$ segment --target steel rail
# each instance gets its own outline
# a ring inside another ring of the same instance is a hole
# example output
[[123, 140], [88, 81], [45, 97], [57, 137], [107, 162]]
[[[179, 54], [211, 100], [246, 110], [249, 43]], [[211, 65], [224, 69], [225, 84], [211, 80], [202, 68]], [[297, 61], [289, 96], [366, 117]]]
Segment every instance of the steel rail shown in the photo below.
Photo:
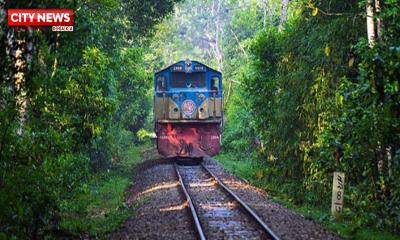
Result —
[[218, 183], [223, 189], [227, 192], [245, 209], [249, 215], [253, 217], [254, 219], [272, 239], [276, 240], [280, 240], [280, 239], [268, 226], [254, 211], [231, 190], [207, 167], [202, 163], [201, 164], [201, 165]]
[[186, 197], [191, 213], [193, 219], [195, 224], [196, 229], [198, 233], [199, 237], [200, 240], [206, 240], [206, 238], [200, 222], [196, 211], [191, 198], [185, 186], [184, 185], [181, 175], [180, 175], [178, 167], [176, 163], [173, 165], [175, 166], [175, 170], [179, 180], [180, 184], [181, 187]]

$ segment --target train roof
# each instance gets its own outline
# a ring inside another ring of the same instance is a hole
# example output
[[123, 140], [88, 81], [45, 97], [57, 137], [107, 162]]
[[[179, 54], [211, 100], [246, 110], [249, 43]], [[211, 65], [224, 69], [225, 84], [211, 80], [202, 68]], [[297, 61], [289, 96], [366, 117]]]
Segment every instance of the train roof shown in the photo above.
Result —
[[188, 61], [189, 61], [193, 64], [194, 62], [194, 64], [203, 66], [210, 70], [220, 73], [222, 73], [218, 71], [198, 61], [192, 60], [194, 61], [188, 60], [182, 60], [180, 61], [179, 61], [175, 63], [163, 68], [160, 70], [155, 72], [155, 74], [157, 74], [161, 72], [165, 71], [176, 65], [180, 65], [184, 64], [183, 65]]

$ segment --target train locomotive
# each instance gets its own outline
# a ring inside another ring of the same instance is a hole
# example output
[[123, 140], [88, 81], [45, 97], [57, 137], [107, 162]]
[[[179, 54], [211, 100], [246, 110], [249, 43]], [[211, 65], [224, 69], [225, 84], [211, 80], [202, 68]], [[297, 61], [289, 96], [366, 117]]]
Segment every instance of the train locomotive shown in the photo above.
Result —
[[184, 60], [176, 63], [155, 73], [154, 84], [154, 125], [156, 136], [156, 142], [158, 151], [162, 156], [170, 158], [174, 157], [183, 158], [201, 159], [205, 157], [215, 156], [220, 151], [220, 140], [223, 123], [223, 106], [222, 75], [221, 73], [197, 61]]

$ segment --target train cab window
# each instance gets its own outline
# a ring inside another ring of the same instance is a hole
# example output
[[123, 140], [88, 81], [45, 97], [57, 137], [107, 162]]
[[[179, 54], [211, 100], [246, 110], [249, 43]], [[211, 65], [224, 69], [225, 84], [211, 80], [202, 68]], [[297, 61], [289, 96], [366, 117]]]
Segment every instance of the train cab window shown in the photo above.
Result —
[[164, 77], [158, 77], [157, 80], [157, 91], [164, 91], [166, 90], [166, 86], [165, 79]]
[[171, 87], [176, 88], [202, 88], [206, 87], [206, 78], [205, 73], [194, 73], [188, 74], [180, 72], [175, 72], [173, 73], [172, 74]]
[[174, 88], [182, 88], [186, 87], [186, 74], [182, 72], [174, 72], [173, 74], [172, 72], [172, 77], [170, 85]]
[[202, 88], [206, 87], [206, 78], [205, 73], [200, 73], [201, 72], [197, 73], [193, 73], [190, 78], [192, 87], [197, 88]]
[[211, 90], [214, 91], [218, 91], [219, 89], [219, 83], [220, 79], [218, 77], [214, 76], [213, 78], [212, 76], [211, 83]]

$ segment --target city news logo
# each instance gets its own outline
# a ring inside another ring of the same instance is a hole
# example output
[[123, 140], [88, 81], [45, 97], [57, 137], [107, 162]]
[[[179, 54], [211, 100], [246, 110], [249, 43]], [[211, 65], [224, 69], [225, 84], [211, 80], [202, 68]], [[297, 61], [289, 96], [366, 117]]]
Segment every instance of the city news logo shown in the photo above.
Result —
[[69, 9], [8, 9], [8, 25], [13, 27], [32, 26], [38, 27], [41, 26], [51, 26], [53, 31], [73, 31], [73, 10]]

